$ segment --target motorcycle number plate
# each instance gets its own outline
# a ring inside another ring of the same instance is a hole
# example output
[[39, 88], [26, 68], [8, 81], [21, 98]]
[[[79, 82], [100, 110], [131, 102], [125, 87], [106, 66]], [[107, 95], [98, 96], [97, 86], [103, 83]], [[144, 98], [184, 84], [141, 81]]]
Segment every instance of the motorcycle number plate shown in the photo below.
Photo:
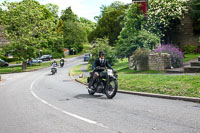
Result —
[[109, 76], [112, 76], [113, 75], [113, 71], [110, 69], [108, 69], [107, 72]]

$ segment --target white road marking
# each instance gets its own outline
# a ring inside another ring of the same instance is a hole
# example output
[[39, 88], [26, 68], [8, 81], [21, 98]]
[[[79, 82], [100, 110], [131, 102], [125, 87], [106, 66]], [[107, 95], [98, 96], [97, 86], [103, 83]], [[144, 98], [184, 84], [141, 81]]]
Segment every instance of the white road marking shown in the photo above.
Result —
[[30, 87], [30, 90], [33, 96], [40, 101], [45, 104], [56, 110], [57, 110], [65, 114], [73, 117], [86, 122], [90, 124], [93, 124], [101, 127], [106, 128], [108, 129], [109, 128], [103, 125], [104, 124], [99, 123], [96, 121], [90, 120], [88, 119], [77, 115], [66, 111], [60, 108], [56, 107], [56, 106], [49, 103], [38, 96], [37, 97], [36, 92], [35, 94], [33, 90], [34, 88], [33, 87], [36, 81], [42, 77], [41, 75], [41, 77], [33, 81]]

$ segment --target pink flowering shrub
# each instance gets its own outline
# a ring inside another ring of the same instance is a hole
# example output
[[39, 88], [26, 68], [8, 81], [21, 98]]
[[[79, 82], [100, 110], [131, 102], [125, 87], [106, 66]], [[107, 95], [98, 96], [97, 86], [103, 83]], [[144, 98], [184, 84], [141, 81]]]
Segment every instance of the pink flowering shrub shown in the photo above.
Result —
[[180, 50], [171, 44], [161, 44], [158, 48], [153, 51], [153, 53], [167, 53], [171, 55], [171, 61], [172, 65], [174, 68], [178, 68], [182, 66], [183, 66], [184, 55], [183, 54]]

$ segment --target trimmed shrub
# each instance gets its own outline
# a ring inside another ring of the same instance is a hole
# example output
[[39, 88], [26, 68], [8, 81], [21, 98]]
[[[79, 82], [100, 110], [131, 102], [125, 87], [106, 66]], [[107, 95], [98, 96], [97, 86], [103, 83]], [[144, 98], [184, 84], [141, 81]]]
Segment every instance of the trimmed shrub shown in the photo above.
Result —
[[171, 59], [172, 63], [171, 61], [173, 67], [176, 68], [182, 67], [183, 65], [184, 56], [182, 52], [177, 48], [171, 44], [163, 44], [161, 45], [156, 49], [152, 52], [157, 53], [167, 53], [171, 55]]
[[148, 49], [142, 48], [138, 48], [137, 50], [133, 52], [133, 54], [130, 58], [130, 60], [136, 68], [136, 70], [140, 70], [138, 71], [143, 70], [148, 70], [148, 57], [149, 53], [150, 53]]

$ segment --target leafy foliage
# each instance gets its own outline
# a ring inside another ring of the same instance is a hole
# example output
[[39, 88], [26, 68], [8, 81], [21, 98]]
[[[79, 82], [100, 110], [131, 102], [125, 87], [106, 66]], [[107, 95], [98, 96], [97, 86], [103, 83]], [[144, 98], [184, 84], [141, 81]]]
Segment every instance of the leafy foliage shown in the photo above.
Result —
[[108, 6], [102, 6], [101, 9], [101, 15], [97, 17], [96, 17], [98, 22], [97, 25], [96, 29], [92, 32], [90, 33], [88, 38], [89, 42], [91, 42], [97, 38], [102, 38], [107, 37], [109, 40], [109, 45], [113, 46], [119, 35], [122, 28], [124, 24], [124, 19], [126, 11], [126, 10], [128, 7], [129, 6], [122, 3], [118, 2], [115, 2]]
[[80, 23], [85, 31], [86, 31], [87, 35], [87, 40], [89, 35], [93, 30], [94, 32], [95, 27], [96, 29], [96, 24], [93, 22], [85, 18], [81, 17], [80, 16], [80, 20], [79, 18]]
[[193, 24], [195, 34], [196, 33], [200, 33], [200, 1], [198, 0], [194, 0], [190, 1], [192, 2], [191, 14], [193, 19]]
[[182, 66], [183, 64], [184, 55], [183, 54], [179, 49], [174, 46], [170, 44], [166, 45], [162, 44], [164, 45], [160, 45], [157, 49], [154, 50], [155, 53], [167, 53], [171, 55], [172, 66], [175, 68], [178, 68]]
[[58, 19], [58, 12], [59, 6], [51, 3], [49, 3], [44, 6], [53, 14], [56, 19]]
[[56, 28], [60, 31], [59, 32], [63, 34], [64, 47], [68, 48], [70, 50], [71, 54], [74, 49], [76, 53], [82, 51], [83, 47], [83, 43], [87, 42], [87, 35], [86, 31], [83, 27], [78, 20], [78, 19], [77, 15], [72, 12], [71, 7], [68, 8], [62, 12], [62, 14], [61, 19], [59, 23], [59, 27]]
[[142, 48], [138, 48], [138, 49], [134, 51], [132, 56], [131, 56], [133, 60], [133, 64], [137, 67], [137, 65], [140, 69], [141, 70], [148, 70], [148, 57], [149, 53], [150, 53], [148, 49]]
[[33, 0], [24, 0], [21, 2], [4, 2], [2, 6], [7, 7], [8, 10], [5, 10], [4, 16], [2, 17], [3, 19], [4, 25], [6, 25], [5, 33], [7, 34], [8, 39], [10, 39], [10, 45], [5, 49], [8, 51], [12, 53], [12, 54], [25, 62], [29, 58], [33, 58], [37, 56], [39, 52], [39, 48], [44, 44], [47, 44], [49, 40], [54, 40], [58, 37], [55, 31], [56, 26], [54, 22], [54, 18], [53, 14], [46, 9], [45, 6], [41, 5], [37, 1]]
[[131, 5], [128, 11], [127, 15], [125, 19], [126, 22], [124, 27], [120, 33], [119, 39], [117, 42], [116, 48], [117, 54], [118, 57], [123, 58], [131, 56], [134, 51], [139, 47], [140, 48], [147, 48], [152, 49], [159, 42], [159, 38], [153, 34], [149, 32], [148, 32], [142, 28], [145, 22], [144, 20], [144, 16], [141, 11], [140, 6], [141, 5], [135, 4], [133, 5]]
[[65, 47], [69, 49], [70, 51], [72, 47], [76, 52], [78, 52], [82, 51], [83, 47], [83, 42], [84, 44], [87, 40], [86, 32], [83, 28], [78, 22], [66, 21], [64, 23], [64, 43]]
[[175, 29], [181, 22], [181, 20], [184, 16], [184, 12], [185, 14], [188, 10], [188, 1], [190, 0], [150, 0], [149, 3], [148, 18], [146, 25], [148, 30], [156, 34], [156, 35], [160, 37], [164, 37], [167, 31], [173, 29]]
[[193, 45], [188, 45], [190, 44], [184, 46], [184, 52], [187, 53], [195, 53], [198, 47]]
[[105, 53], [105, 57], [111, 65], [114, 65], [117, 61], [117, 59], [115, 55], [114, 51], [112, 47], [108, 45], [108, 39], [104, 38], [103, 39], [99, 38], [97, 39], [96, 39], [94, 47], [91, 51], [90, 54], [91, 52], [92, 56], [89, 61], [90, 64], [93, 64], [95, 60], [95, 59], [99, 58], [99, 53], [102, 49]]

